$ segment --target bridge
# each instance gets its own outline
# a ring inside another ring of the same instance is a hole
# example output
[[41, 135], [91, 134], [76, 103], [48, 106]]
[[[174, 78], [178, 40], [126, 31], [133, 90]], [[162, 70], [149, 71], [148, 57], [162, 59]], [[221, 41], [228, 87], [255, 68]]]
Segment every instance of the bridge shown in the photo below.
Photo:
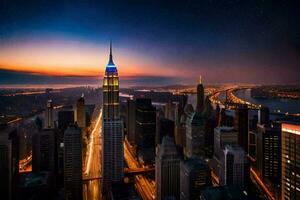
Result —
[[153, 167], [148, 167], [144, 168], [124, 168], [124, 172], [125, 176], [128, 175], [137, 175], [150, 173], [155, 171], [155, 168]]

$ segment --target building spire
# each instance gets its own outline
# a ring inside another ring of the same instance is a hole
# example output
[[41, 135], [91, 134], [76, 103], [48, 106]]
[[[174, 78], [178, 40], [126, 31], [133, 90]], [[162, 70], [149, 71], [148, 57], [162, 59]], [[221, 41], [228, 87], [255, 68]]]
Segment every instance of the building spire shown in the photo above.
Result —
[[109, 59], [109, 63], [107, 64], [111, 65], [114, 65], [112, 55], [112, 42], [110, 39], [110, 50]]
[[202, 84], [202, 76], [200, 74], [199, 83], [200, 84]]

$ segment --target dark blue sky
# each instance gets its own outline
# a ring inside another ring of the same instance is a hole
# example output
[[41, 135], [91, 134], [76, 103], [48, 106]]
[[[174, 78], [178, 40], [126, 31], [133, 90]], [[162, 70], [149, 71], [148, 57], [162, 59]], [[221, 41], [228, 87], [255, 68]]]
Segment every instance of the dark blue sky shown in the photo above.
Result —
[[[151, 72], [151, 65], [157, 65], [155, 69], [159, 68], [163, 69], [161, 76], [178, 76], [180, 81], [186, 82], [188, 76], [190, 81], [195, 81], [201, 73], [209, 83], [230, 82], [276, 83], [300, 83], [300, 6], [296, 1], [265, 1], [261, 0], [241, 1], [236, 0], [184, 1], [78, 1], [71, 0], [67, 1], [46, 0], [26, 1], [2, 0], [0, 4], [0, 50], [21, 42], [56, 40], [69, 40], [96, 45], [106, 44], [111, 38], [118, 49], [122, 49], [122, 53], [127, 52], [133, 52], [128, 59], [138, 60], [137, 67], [145, 60], [147, 68], [140, 71]], [[0, 76], [5, 77], [10, 71], [4, 73], [0, 72]], [[152, 76], [158, 76], [155, 71]], [[170, 70], [175, 72], [168, 75]]]

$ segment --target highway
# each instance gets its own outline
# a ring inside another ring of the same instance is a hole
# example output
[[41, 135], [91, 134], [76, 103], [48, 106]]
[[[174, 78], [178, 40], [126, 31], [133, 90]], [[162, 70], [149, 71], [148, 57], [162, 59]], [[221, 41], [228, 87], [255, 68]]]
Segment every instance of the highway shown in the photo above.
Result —
[[95, 111], [96, 115], [93, 117], [92, 123], [91, 125], [92, 129], [89, 136], [87, 148], [86, 155], [84, 155], [83, 180], [84, 181], [83, 188], [83, 199], [86, 200], [91, 199], [96, 200], [101, 198], [100, 188], [101, 168], [101, 143], [102, 121], [102, 111], [103, 110], [99, 109]]
[[[152, 180], [143, 175], [136, 175], [135, 178], [135, 187], [143, 200], [154, 200], [155, 198], [155, 182]], [[127, 139], [125, 139], [124, 144], [124, 157], [127, 164], [130, 169], [135, 169], [144, 167], [146, 166], [141, 166], [137, 160], [136, 161], [135, 157], [131, 151], [132, 148]]]

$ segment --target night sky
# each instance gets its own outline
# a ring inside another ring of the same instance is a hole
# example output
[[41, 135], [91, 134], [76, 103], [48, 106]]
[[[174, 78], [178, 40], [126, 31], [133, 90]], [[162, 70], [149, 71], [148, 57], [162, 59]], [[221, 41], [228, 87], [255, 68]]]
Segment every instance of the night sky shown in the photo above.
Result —
[[258, 0], [240, 1], [236, 0], [184, 1], [108, 1], [104, 2], [88, 0], [84, 1], [28, 0], [19, 1], [9, 0], [1, 0], [0, 7], [0, 84], [45, 83], [63, 83], [67, 78], [69, 83], [73, 76], [75, 82], [82, 78], [80, 84], [101, 78], [106, 64], [108, 60], [109, 40], [113, 41], [114, 60], [118, 68], [121, 79], [133, 82], [149, 84], [153, 82], [157, 84], [190, 84], [196, 82], [201, 73], [206, 83], [252, 83], [281, 84], [300, 84], [300, 5], [294, 1], [268, 1]]

